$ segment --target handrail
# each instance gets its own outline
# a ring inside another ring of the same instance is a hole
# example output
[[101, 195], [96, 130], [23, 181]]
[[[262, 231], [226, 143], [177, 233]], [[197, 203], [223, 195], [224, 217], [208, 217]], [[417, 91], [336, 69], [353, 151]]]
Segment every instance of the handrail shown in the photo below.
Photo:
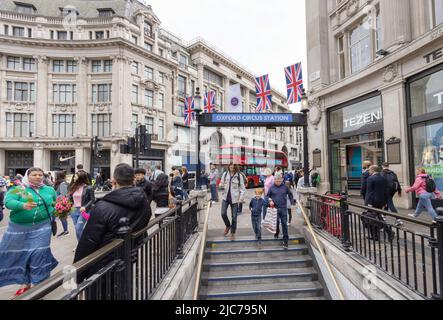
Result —
[[[65, 279], [66, 275], [63, 271], [60, 271], [42, 283], [32, 288], [28, 291], [22, 295], [11, 300], [37, 300], [42, 298], [54, 290], [62, 285]], [[100, 261], [114, 251], [123, 245], [124, 241], [120, 239], [116, 239], [104, 247], [74, 264], [73, 266], [78, 274], [82, 272], [87, 268], [92, 265]]]
[[297, 202], [297, 204], [300, 208], [304, 217], [305, 221], [307, 224], [310, 232], [312, 236], [313, 237], [319, 252], [320, 252], [321, 256], [325, 263], [329, 273], [339, 294], [341, 300], [345, 300], [343, 293], [341, 289], [331, 268], [330, 264], [326, 258], [326, 257], [321, 247], [316, 235], [313, 230], [312, 225], [303, 207], [300, 203], [301, 202]]
[[200, 286], [200, 282], [202, 267], [204, 256], [204, 252], [206, 245], [206, 241], [208, 228], [209, 216], [209, 211], [213, 202], [209, 201], [208, 204], [205, 221], [203, 228], [202, 240], [201, 242], [200, 249], [200, 253], [198, 263], [198, 267], [196, 277], [194, 292], [193, 296], [193, 300], [198, 300], [199, 290]]

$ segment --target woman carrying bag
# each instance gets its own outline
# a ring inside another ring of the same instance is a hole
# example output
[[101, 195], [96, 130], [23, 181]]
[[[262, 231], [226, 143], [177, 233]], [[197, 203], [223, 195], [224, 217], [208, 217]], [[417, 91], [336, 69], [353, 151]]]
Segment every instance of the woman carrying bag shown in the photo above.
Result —
[[16, 293], [16, 297], [30, 289], [32, 285], [36, 285], [49, 278], [52, 270], [59, 264], [52, 254], [50, 246], [51, 234], [54, 234], [53, 223], [54, 206], [56, 201], [56, 193], [52, 187], [43, 184], [44, 172], [38, 168], [32, 168], [27, 171], [23, 180], [23, 186], [17, 186], [12, 188], [7, 192], [5, 201], [6, 207], [11, 210], [8, 228], [0, 244], [0, 287], [17, 284], [23, 286]]
[[88, 214], [90, 211], [95, 200], [95, 197], [93, 187], [89, 185], [89, 181], [87, 173], [83, 171], [79, 171], [76, 175], [76, 179], [71, 186], [69, 191], [68, 196], [73, 204], [74, 210], [71, 215], [75, 228], [77, 239], [79, 241], [88, 218]]

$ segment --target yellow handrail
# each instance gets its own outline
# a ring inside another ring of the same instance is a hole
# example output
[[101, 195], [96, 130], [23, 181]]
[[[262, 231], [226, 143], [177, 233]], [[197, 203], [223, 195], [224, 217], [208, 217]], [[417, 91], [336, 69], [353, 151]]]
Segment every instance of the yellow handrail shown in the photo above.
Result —
[[205, 252], [207, 233], [208, 229], [209, 213], [212, 203], [212, 201], [209, 201], [208, 204], [206, 214], [205, 222], [203, 228], [202, 239], [200, 249], [200, 253], [197, 267], [197, 271], [195, 285], [193, 297], [193, 300], [198, 300], [199, 291], [200, 285], [200, 280], [204, 255], [204, 250]]
[[343, 293], [339, 286], [335, 276], [331, 268], [330, 264], [326, 258], [316, 235], [313, 230], [312, 225], [303, 207], [300, 203], [301, 202], [297, 201], [297, 204], [300, 208], [307, 224], [310, 232], [323, 259], [330, 275], [339, 294], [341, 300], [345, 300]]

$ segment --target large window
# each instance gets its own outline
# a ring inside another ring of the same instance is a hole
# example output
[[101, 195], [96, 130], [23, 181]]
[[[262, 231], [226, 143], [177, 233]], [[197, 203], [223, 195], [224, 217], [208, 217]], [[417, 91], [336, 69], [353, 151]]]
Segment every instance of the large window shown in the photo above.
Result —
[[100, 60], [93, 60], [92, 63], [92, 71], [93, 73], [97, 73], [102, 72], [102, 61]]
[[31, 135], [34, 131], [34, 114], [30, 113], [6, 113], [6, 137], [31, 137]]
[[159, 119], [159, 123], [158, 136], [159, 140], [164, 140], [165, 136], [165, 121], [163, 119]]
[[133, 62], [132, 65], [132, 74], [138, 75], [139, 71], [139, 63], [137, 62]]
[[164, 110], [165, 106], [164, 95], [163, 93], [159, 93], [159, 108], [162, 110]]
[[138, 104], [138, 86], [136, 85], [132, 85], [132, 89], [131, 102], [134, 104]]
[[330, 133], [333, 134], [349, 133], [363, 129], [368, 126], [373, 126], [378, 124], [382, 124], [383, 114], [382, 110], [381, 97], [377, 95], [376, 97], [370, 98], [331, 112], [330, 115]]
[[144, 78], [151, 80], [155, 79], [154, 78], [154, 70], [152, 68], [145, 66], [144, 69]]
[[371, 63], [372, 59], [370, 28], [366, 28], [368, 27], [363, 24], [361, 24], [350, 32], [350, 47], [351, 65], [351, 69], [352, 73], [358, 72]]
[[92, 85], [92, 101], [93, 103], [102, 102], [109, 102], [111, 101], [112, 89], [112, 85], [110, 84], [100, 84], [96, 85]]
[[145, 90], [145, 95], [144, 93], [145, 99], [145, 106], [147, 107], [151, 107], [151, 109], [154, 105], [154, 95], [153, 91], [146, 89]]
[[178, 93], [179, 97], [180, 97], [184, 98], [186, 95], [186, 78], [182, 76], [179, 76], [178, 79]]
[[135, 134], [136, 133], [136, 129], [138, 124], [138, 115], [136, 114], [132, 114], [132, 118], [131, 123], [132, 132]]
[[67, 104], [75, 103], [76, 101], [76, 85], [70, 84], [54, 84], [53, 87], [53, 99], [54, 103]]
[[149, 36], [147, 37], [151, 37], [153, 36], [152, 33], [152, 28], [151, 24], [146, 21], [144, 23], [144, 35]]
[[439, 111], [443, 109], [443, 70], [440, 71], [415, 81], [410, 84], [411, 108], [411, 116], [413, 117], [423, 115], [434, 112]]
[[154, 119], [151, 117], [145, 117], [145, 123], [146, 129], [148, 134], [153, 134], [154, 130]]
[[106, 73], [111, 73], [112, 71], [113, 61], [111, 60], [104, 60], [103, 65], [104, 63], [103, 71]]
[[76, 116], [72, 114], [54, 114], [53, 117], [53, 136], [55, 137], [66, 138], [71, 138], [75, 136], [75, 128]]
[[221, 87], [223, 87], [223, 78], [217, 74], [207, 69], [205, 69], [204, 72], [204, 80], [216, 84]]
[[186, 67], [188, 63], [188, 59], [186, 55], [180, 54], [179, 62], [179, 66], [182, 68], [185, 68]]
[[72, 60], [67, 60], [69, 61], [66, 61], [67, 66], [66, 68], [66, 72], [71, 73], [76, 73], [77, 71], [77, 62]]
[[27, 14], [33, 14], [36, 12], [36, 8], [32, 5], [30, 4], [20, 3], [16, 3], [16, 7], [15, 10], [20, 13]]
[[443, 23], [443, 0], [430, 0], [431, 2], [431, 11], [432, 23], [432, 27], [435, 27]]
[[111, 114], [93, 114], [92, 117], [92, 126], [93, 136], [104, 137], [109, 137], [111, 134], [111, 122], [112, 124]]
[[13, 36], [18, 37], [24, 37], [25, 35], [25, 29], [22, 27], [13, 27]]
[[15, 82], [7, 81], [7, 100], [10, 101], [33, 102], [35, 102], [35, 84], [33, 83], [21, 82]]

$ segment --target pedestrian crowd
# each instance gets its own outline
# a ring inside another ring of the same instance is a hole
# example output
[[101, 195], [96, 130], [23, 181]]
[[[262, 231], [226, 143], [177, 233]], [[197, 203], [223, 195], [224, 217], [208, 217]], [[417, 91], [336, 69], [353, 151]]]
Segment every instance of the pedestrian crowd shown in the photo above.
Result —
[[[0, 176], [0, 222], [3, 218], [3, 207], [10, 210], [8, 227], [0, 243], [0, 287], [12, 285], [21, 285], [14, 296], [20, 296], [31, 288], [47, 279], [58, 264], [51, 251], [51, 235], [60, 238], [68, 235], [68, 219], [70, 215], [78, 244], [75, 250], [74, 264], [106, 245], [116, 238], [120, 219], [124, 217], [129, 218], [129, 225], [134, 233], [147, 226], [152, 216], [151, 207], [152, 201], [157, 205], [153, 214], [157, 217], [167, 212], [181, 200], [189, 199], [189, 174], [186, 168], [174, 169], [169, 177], [157, 166], [153, 172], [141, 168], [135, 169], [126, 164], [120, 164], [114, 169], [111, 191], [99, 199], [95, 197], [95, 188], [90, 174], [84, 170], [82, 165], [78, 165], [71, 181], [67, 181], [67, 175], [65, 171], [56, 172], [55, 179], [40, 168], [29, 168], [24, 176], [18, 175], [14, 178]], [[95, 184], [103, 188], [103, 172], [96, 175]], [[60, 221], [63, 229], [57, 234], [57, 217]]]

